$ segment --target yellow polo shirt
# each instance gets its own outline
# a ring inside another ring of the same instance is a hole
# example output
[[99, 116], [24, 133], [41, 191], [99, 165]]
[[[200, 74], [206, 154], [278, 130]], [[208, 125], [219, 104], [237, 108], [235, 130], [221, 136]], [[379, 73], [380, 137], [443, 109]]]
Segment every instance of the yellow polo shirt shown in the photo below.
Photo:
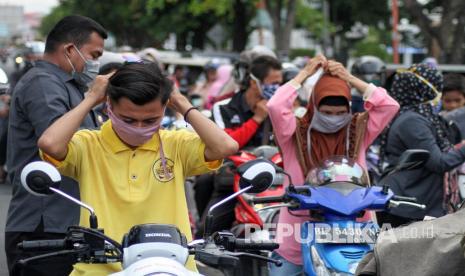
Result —
[[[133, 150], [123, 143], [112, 129], [111, 122], [107, 121], [99, 130], [81, 130], [74, 135], [68, 146], [68, 153], [64, 161], [59, 162], [43, 154], [44, 159], [54, 164], [62, 174], [79, 181], [81, 200], [94, 208], [99, 221], [99, 227], [104, 228], [105, 234], [117, 241], [122, 241], [123, 236], [133, 225], [148, 223], [174, 224], [186, 235], [188, 240], [192, 240], [184, 189], [184, 182], [186, 177], [205, 173], [216, 169], [221, 165], [221, 161], [206, 162], [204, 158], [205, 146], [197, 134], [185, 130], [173, 131], [159, 130], [167, 163], [167, 168], [171, 173], [171, 179], [166, 179], [161, 165], [158, 135], [154, 135], [147, 143]], [[121, 270], [121, 264], [96, 265], [76, 264], [72, 275], [107, 275]], [[85, 210], [81, 210], [80, 226], [89, 227], [89, 213]], [[186, 267], [195, 271], [195, 264], [191, 256]]]

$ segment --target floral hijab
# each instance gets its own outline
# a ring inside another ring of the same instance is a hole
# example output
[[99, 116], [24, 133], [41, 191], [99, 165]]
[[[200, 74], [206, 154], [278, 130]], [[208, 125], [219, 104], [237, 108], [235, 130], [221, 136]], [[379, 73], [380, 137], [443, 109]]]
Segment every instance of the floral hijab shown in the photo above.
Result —
[[[442, 152], [446, 152], [454, 148], [451, 142], [448, 138], [446, 126], [438, 115], [434, 112], [433, 107], [430, 101], [434, 100], [443, 88], [443, 77], [440, 72], [426, 64], [416, 64], [405, 70], [401, 70], [396, 73], [391, 90], [391, 95], [400, 105], [400, 110], [398, 116], [407, 111], [412, 111], [417, 113], [424, 117], [433, 124], [435, 131], [436, 141]], [[444, 174], [443, 183], [444, 193], [443, 206], [449, 213], [455, 211], [459, 201], [456, 170]], [[391, 123], [381, 136], [380, 168], [382, 167], [385, 159], [387, 139]]]
[[[448, 151], [453, 146], [448, 138], [446, 128], [439, 116], [434, 112], [433, 107], [430, 101], [434, 100], [442, 90], [443, 86], [443, 76], [439, 71], [426, 64], [416, 64], [405, 70], [399, 70], [394, 77], [390, 95], [400, 104], [400, 110], [398, 116], [408, 111], [412, 111], [421, 115], [430, 121], [434, 125], [436, 140], [442, 152]], [[389, 130], [392, 124], [390, 124], [384, 132], [381, 138], [381, 161], [383, 161], [385, 156], [385, 149]]]

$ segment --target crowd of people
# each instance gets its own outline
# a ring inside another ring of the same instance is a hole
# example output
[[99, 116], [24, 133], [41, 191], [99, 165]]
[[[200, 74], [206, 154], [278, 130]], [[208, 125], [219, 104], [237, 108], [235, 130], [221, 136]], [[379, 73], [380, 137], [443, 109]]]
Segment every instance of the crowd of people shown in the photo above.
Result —
[[[178, 66], [169, 77], [159, 62], [143, 60], [111, 63], [101, 67], [98, 61], [103, 52], [107, 32], [100, 24], [89, 18], [81, 16], [68, 16], [59, 21], [48, 35], [43, 59], [36, 61], [20, 78], [0, 111], [0, 116], [9, 123], [3, 125], [8, 177], [13, 189], [5, 231], [5, 247], [10, 275], [15, 275], [15, 262], [32, 254], [20, 251], [16, 245], [25, 240], [63, 238], [69, 225], [89, 226], [85, 215], [81, 216], [79, 208], [58, 196], [38, 197], [29, 194], [20, 184], [21, 169], [32, 161], [45, 160], [55, 165], [64, 177], [61, 187], [65, 192], [93, 206], [107, 235], [118, 241], [134, 224], [155, 223], [175, 224], [188, 238], [192, 238], [184, 185], [186, 177], [196, 176], [194, 189], [197, 208], [202, 219], [195, 235], [202, 236], [202, 225], [209, 207], [233, 193], [233, 172], [222, 166], [222, 160], [242, 150], [248, 151], [263, 145], [275, 145], [282, 155], [284, 170], [288, 172], [296, 185], [303, 185], [309, 173], [327, 158], [343, 155], [358, 162], [370, 175], [362, 185], [378, 185], [378, 179], [374, 176], [391, 164], [395, 164], [404, 151], [410, 149], [426, 149], [432, 154], [424, 167], [392, 175], [388, 179], [395, 194], [413, 197], [426, 206], [425, 211], [404, 207], [376, 215], [379, 223], [390, 223], [397, 226], [422, 219], [426, 216], [439, 217], [456, 210], [460, 203], [457, 181], [457, 169], [465, 160], [465, 77], [457, 74], [443, 75], [433, 65], [416, 64], [387, 78], [384, 63], [375, 57], [358, 59], [351, 72], [344, 65], [321, 54], [311, 58], [301, 67], [285, 65], [270, 50], [245, 51], [234, 66], [213, 61], [204, 66], [204, 79], [183, 92], [184, 70]], [[118, 271], [118, 265], [72, 265], [68, 258], [58, 258], [28, 266], [23, 275], [83, 275]], [[271, 256], [284, 262], [282, 267], [272, 266], [270, 275], [297, 275], [302, 272], [301, 248], [293, 236], [284, 235], [278, 229], [277, 235], [282, 244]], [[229, 229], [234, 221], [234, 200], [217, 210], [214, 230]], [[278, 222], [295, 225], [310, 218], [294, 216], [282, 207]], [[160, 127], [168, 115], [190, 126], [184, 129], [164, 129]], [[374, 147], [380, 149], [374, 161], [367, 156]], [[189, 259], [187, 267], [195, 271], [195, 263]]]

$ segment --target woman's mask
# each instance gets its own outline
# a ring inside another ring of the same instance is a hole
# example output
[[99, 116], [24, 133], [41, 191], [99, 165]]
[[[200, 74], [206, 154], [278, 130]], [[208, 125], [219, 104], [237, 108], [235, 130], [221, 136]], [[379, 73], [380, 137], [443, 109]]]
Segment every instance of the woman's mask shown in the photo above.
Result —
[[315, 109], [311, 124], [310, 125], [310, 129], [314, 129], [322, 133], [335, 133], [344, 127], [351, 121], [352, 117], [351, 113], [347, 113], [340, 115], [329, 115], [322, 113]]

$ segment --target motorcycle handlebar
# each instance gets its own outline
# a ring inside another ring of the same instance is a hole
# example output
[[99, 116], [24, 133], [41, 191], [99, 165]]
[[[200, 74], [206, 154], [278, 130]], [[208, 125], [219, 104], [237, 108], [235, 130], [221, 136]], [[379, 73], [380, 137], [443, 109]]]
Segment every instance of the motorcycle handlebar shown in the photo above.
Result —
[[410, 202], [414, 203], [418, 203], [417, 198], [415, 197], [410, 197], [394, 195], [392, 198], [393, 200], [400, 201]]
[[244, 239], [236, 239], [235, 242], [235, 249], [240, 250], [263, 250], [272, 251], [279, 248], [279, 244], [278, 243], [270, 242], [255, 242], [250, 240]]
[[255, 197], [252, 199], [252, 203], [255, 204], [262, 204], [273, 203], [277, 203], [284, 202], [285, 200], [284, 195], [280, 196], [262, 197]]
[[57, 239], [55, 240], [44, 240], [24, 241], [22, 242], [17, 245], [18, 249], [26, 251], [35, 251], [56, 250], [60, 250], [65, 249], [66, 244], [64, 239]]
[[404, 205], [417, 208], [422, 210], [426, 209], [426, 205], [422, 204], [415, 203], [407, 201], [402, 201], [390, 200], [389, 202], [389, 206], [390, 208], [397, 207], [401, 205]]

